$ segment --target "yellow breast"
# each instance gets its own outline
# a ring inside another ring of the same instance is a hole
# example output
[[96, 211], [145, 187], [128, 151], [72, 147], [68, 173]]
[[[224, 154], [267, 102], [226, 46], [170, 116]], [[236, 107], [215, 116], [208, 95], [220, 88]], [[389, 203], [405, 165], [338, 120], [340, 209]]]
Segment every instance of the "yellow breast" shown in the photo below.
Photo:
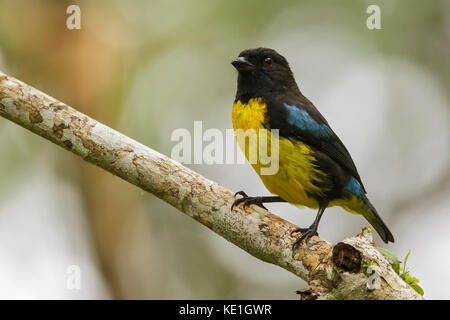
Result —
[[[307, 206], [313, 208], [318, 208], [318, 203], [316, 199], [310, 196], [311, 194], [320, 195], [325, 191], [316, 186], [313, 182], [322, 181], [323, 175], [314, 164], [315, 159], [312, 151], [310, 147], [298, 140], [279, 137], [269, 132], [267, 135], [267, 143], [263, 144], [259, 143], [261, 136], [260, 132], [268, 122], [267, 107], [263, 100], [259, 98], [250, 99], [248, 103], [244, 104], [240, 101], [234, 102], [232, 116], [235, 133], [240, 129], [245, 132], [244, 136], [236, 134], [238, 144], [268, 190], [272, 193], [278, 195], [290, 203], [297, 205]], [[267, 165], [259, 157], [260, 154], [271, 154], [270, 149], [275, 147], [278, 154], [278, 170], [275, 174], [267, 175], [261, 174], [261, 168]], [[249, 131], [254, 131], [256, 136], [252, 144], [251, 134], [246, 134]], [[256, 154], [258, 157], [255, 163], [250, 159], [252, 154]]]
[[266, 105], [261, 98], [253, 98], [248, 101], [248, 103], [244, 104], [239, 100], [233, 104], [232, 118], [234, 130], [240, 129], [244, 130], [253, 129], [258, 129], [263, 128], [263, 124], [266, 120], [267, 114], [267, 110]]

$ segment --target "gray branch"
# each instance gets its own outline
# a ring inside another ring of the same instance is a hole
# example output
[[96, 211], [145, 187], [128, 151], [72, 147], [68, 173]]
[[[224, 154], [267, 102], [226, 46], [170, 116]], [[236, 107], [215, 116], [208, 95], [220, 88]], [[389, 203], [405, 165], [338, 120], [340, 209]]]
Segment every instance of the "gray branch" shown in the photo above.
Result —
[[68, 150], [88, 161], [156, 196], [207, 227], [216, 233], [259, 259], [279, 266], [293, 273], [308, 282], [308, 287], [298, 291], [302, 299], [422, 299], [415, 291], [398, 276], [384, 256], [373, 246], [370, 229], [366, 229], [358, 236], [346, 239], [334, 246], [316, 236], [298, 249], [293, 258], [291, 247], [294, 240], [290, 233], [296, 226], [289, 222], [258, 207], [229, 209], [235, 197], [232, 192], [165, 156], [94, 120], [59, 101], [16, 79], [0, 72], [0, 115]]

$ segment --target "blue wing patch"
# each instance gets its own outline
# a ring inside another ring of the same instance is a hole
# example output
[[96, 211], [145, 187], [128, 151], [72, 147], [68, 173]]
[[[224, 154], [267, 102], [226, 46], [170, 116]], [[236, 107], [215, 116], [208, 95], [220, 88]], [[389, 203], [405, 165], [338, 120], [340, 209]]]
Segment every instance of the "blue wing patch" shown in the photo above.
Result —
[[306, 110], [300, 109], [292, 105], [284, 104], [288, 112], [288, 117], [287, 119], [289, 124], [295, 126], [304, 131], [308, 131], [319, 137], [326, 137], [333, 136], [333, 132], [327, 125], [318, 123], [310, 116]]
[[364, 191], [360, 183], [353, 177], [351, 177], [351, 178], [345, 189], [352, 194], [362, 197], [364, 197]]

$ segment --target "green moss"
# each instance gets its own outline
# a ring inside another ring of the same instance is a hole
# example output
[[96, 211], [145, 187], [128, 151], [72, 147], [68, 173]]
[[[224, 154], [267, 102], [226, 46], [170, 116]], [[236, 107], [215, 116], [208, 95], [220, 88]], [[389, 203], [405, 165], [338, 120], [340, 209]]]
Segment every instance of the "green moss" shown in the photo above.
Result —
[[333, 262], [332, 266], [334, 273], [338, 276], [336, 277], [340, 277], [342, 272]]
[[386, 249], [382, 248], [377, 248], [377, 249], [381, 254], [387, 258], [395, 272], [398, 274], [399, 274], [400, 270], [400, 262], [399, 260], [393, 253]]
[[419, 294], [422, 296], [424, 295], [423, 289], [418, 285], [419, 279], [414, 277], [410, 275], [409, 271], [406, 270], [406, 266], [407, 260], [412, 250], [408, 250], [408, 252], [404, 259], [403, 266], [401, 266], [401, 262], [393, 253], [386, 249], [382, 248], [376, 248], [380, 253], [387, 258], [395, 272]]
[[424, 295], [424, 292], [422, 288], [418, 285], [419, 279], [416, 278], [410, 275], [409, 272], [403, 272], [401, 275], [402, 279], [412, 287], [416, 292], [422, 296]]
[[408, 252], [404, 260], [403, 268], [401, 268], [403, 271], [400, 275], [404, 281], [410, 285], [414, 290], [422, 296], [424, 295], [424, 292], [422, 288], [418, 285], [419, 279], [414, 277], [409, 274], [409, 271], [406, 271], [406, 266], [407, 260], [411, 252], [411, 250], [408, 250]]
[[362, 262], [361, 265], [364, 269], [369, 269], [369, 267], [372, 271], [371, 273], [367, 273], [367, 270], [364, 274], [365, 277], [370, 277], [373, 273], [374, 272], [376, 273], [378, 269], [378, 265], [377, 265], [374, 263], [372, 263]]

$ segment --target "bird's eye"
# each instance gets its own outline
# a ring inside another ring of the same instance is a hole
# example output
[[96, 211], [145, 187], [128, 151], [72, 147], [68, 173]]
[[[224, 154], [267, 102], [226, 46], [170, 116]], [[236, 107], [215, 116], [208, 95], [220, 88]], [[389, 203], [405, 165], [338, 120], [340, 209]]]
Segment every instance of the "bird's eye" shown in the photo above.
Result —
[[272, 59], [268, 57], [264, 59], [264, 65], [268, 67], [272, 65]]

